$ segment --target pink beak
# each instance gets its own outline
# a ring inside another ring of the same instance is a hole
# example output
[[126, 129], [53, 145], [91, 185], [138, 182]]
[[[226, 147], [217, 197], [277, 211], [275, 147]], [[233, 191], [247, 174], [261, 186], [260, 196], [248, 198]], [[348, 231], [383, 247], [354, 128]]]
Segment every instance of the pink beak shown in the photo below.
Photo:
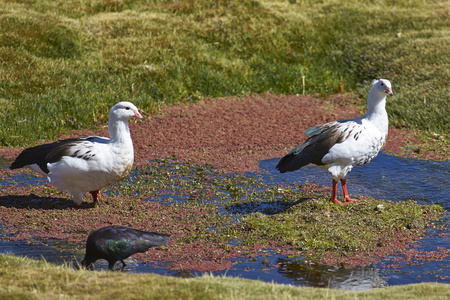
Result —
[[133, 117], [141, 119], [145, 119], [144, 118], [139, 112], [136, 112], [133, 116]]
[[392, 96], [393, 96], [393, 93], [391, 89], [387, 87], [385, 92], [389, 95]]

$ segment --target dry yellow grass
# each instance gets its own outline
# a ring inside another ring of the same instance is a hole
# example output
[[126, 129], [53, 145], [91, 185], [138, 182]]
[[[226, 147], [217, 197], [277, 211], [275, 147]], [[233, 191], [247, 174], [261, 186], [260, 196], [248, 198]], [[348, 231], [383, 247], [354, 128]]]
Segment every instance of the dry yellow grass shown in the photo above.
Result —
[[206, 275], [196, 278], [186, 279], [163, 276], [152, 274], [133, 274], [118, 272], [97, 272], [82, 270], [77, 270], [69, 266], [56, 266], [43, 261], [36, 261], [24, 258], [5, 255], [0, 255], [0, 262], [1, 275], [0, 280], [0, 299], [337, 299], [387, 299], [391, 300], [402, 299], [450, 299], [450, 286], [445, 284], [427, 283], [391, 287], [358, 292], [337, 290], [324, 288], [298, 287], [263, 282], [237, 278], [225, 278]]

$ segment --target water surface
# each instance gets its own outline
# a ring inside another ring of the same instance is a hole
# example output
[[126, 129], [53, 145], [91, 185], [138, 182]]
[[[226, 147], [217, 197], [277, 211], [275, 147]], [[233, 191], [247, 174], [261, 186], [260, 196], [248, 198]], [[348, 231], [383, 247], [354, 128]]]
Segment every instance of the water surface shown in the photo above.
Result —
[[[402, 263], [395, 268], [388, 268], [384, 266], [395, 263], [389, 258], [368, 266], [342, 269], [332, 267], [312, 265], [301, 258], [291, 258], [267, 250], [264, 254], [254, 259], [241, 258], [231, 269], [216, 272], [212, 274], [254, 279], [285, 284], [360, 290], [395, 285], [424, 282], [435, 282], [450, 283], [450, 279], [444, 277], [450, 274], [450, 260], [425, 262], [421, 265], [409, 265]], [[443, 221], [448, 222], [450, 218], [448, 212], [450, 208], [450, 163], [418, 160], [394, 157], [381, 153], [371, 163], [354, 168], [347, 177], [348, 188], [351, 195], [369, 195], [377, 199], [388, 199], [394, 201], [403, 201], [411, 199], [428, 204], [437, 203], [443, 206], [447, 213]], [[62, 241], [43, 241], [43, 244], [30, 244], [24, 241], [10, 242], [0, 240], [0, 252], [25, 256], [35, 259], [45, 258], [49, 262], [60, 264], [67, 262], [81, 261], [84, 253], [74, 252], [73, 244], [61, 247]], [[328, 172], [315, 167], [305, 167], [297, 171], [281, 174], [276, 171], [275, 167], [279, 159], [262, 160], [259, 167], [267, 172], [262, 176], [268, 184], [287, 183], [313, 183], [323, 185], [331, 185], [331, 177]], [[141, 273], [150, 272], [165, 275], [181, 277], [192, 277], [201, 273], [193, 271], [168, 271], [163, 264], [144, 264], [130, 258], [127, 262], [126, 272]], [[422, 250], [432, 251], [440, 247], [450, 249], [449, 232], [448, 226], [444, 231], [448, 236], [442, 236], [442, 231], [433, 229], [428, 230], [425, 238], [416, 244]], [[45, 179], [22, 175], [3, 178], [0, 184], [4, 187], [19, 181], [23, 184], [38, 185], [45, 183]], [[99, 261], [96, 265], [97, 269], [107, 269], [107, 262]]]

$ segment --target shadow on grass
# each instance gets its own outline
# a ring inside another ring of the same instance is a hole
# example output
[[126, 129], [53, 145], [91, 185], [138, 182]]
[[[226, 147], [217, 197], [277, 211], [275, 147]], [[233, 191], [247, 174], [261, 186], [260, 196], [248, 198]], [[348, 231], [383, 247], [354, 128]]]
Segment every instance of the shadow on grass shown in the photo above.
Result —
[[[14, 195], [0, 196], [0, 206], [8, 208], [15, 208], [40, 209], [49, 210], [75, 208], [73, 200], [65, 198], [53, 197], [43, 197], [32, 194], [28, 195]], [[92, 202], [83, 202], [81, 208], [77, 209], [83, 209], [94, 208], [96, 205]]]

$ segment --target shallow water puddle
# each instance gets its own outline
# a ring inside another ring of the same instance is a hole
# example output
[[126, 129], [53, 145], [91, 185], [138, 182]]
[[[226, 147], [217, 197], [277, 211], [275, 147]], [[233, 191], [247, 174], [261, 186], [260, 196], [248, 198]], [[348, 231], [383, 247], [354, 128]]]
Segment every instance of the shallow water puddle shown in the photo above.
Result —
[[[425, 261], [419, 259], [407, 262], [401, 260], [400, 256], [387, 259], [369, 266], [353, 268], [339, 268], [316, 265], [301, 258], [292, 258], [268, 250], [256, 258], [237, 258], [237, 263], [230, 269], [212, 273], [216, 275], [235, 276], [279, 283], [322, 287], [327, 286], [344, 289], [367, 289], [392, 285], [430, 281], [450, 283], [448, 276], [450, 270], [449, 259]], [[419, 200], [429, 204], [440, 203], [446, 211], [450, 211], [450, 162], [431, 162], [400, 158], [381, 154], [369, 164], [354, 168], [348, 177], [349, 192], [353, 195], [365, 195], [380, 199], [389, 199], [394, 201]], [[73, 245], [58, 241], [46, 241], [44, 245], [29, 244], [23, 241], [15, 242], [0, 241], [0, 252], [26, 256], [37, 259], [44, 257], [47, 261], [58, 264], [67, 261], [79, 261], [84, 257]], [[330, 186], [331, 178], [328, 172], [314, 167], [306, 167], [295, 172], [280, 174], [274, 169], [279, 159], [272, 159], [260, 162], [260, 167], [264, 174], [247, 174], [259, 178], [267, 185], [310, 183]], [[248, 213], [257, 211], [266, 214], [274, 214], [287, 208], [277, 202], [256, 202], [249, 201], [239, 205], [233, 204], [220, 209], [220, 213]], [[168, 271], [165, 263], [145, 264], [128, 258], [126, 272], [144, 273], [149, 272], [172, 276], [189, 277], [201, 274], [195, 271]], [[421, 250], [436, 251], [438, 247], [450, 249], [448, 225], [446, 231], [429, 229], [426, 236], [414, 246]], [[155, 189], [156, 197], [150, 197], [148, 201], [157, 201], [169, 205], [188, 201], [190, 197], [201, 198], [195, 195], [162, 193]], [[17, 182], [24, 185], [42, 185], [46, 180], [42, 178], [21, 174], [22, 175], [5, 177], [0, 183], [4, 188]], [[240, 193], [241, 186], [230, 183], [225, 189], [229, 198]], [[96, 268], [107, 269], [107, 264], [99, 261]], [[128, 181], [131, 184], [140, 171], [134, 171], [133, 178]], [[450, 219], [448, 212], [443, 221], [447, 223]], [[216, 176], [231, 176], [229, 174]], [[188, 174], [181, 174], [187, 178]]]
[[[388, 199], [394, 201], [403, 201], [411, 199], [428, 204], [438, 203], [447, 211], [442, 221], [447, 224], [444, 231], [429, 228], [425, 237], [415, 245], [421, 250], [428, 251], [435, 251], [440, 248], [450, 249], [450, 230], [448, 226], [450, 219], [450, 162], [427, 161], [396, 157], [380, 153], [371, 163], [354, 168], [348, 175], [347, 180], [350, 195], [369, 195], [377, 199]], [[417, 261], [406, 263], [401, 261], [400, 256], [392, 259], [385, 259], [371, 267], [347, 269], [336, 269], [331, 272], [333, 278], [330, 282], [330, 286], [355, 289], [380, 286], [380, 282], [385, 282], [381, 285], [394, 285], [432, 281], [450, 283], [450, 261], [448, 256], [441, 261]], [[314, 167], [306, 167], [296, 171], [278, 175], [275, 169], [278, 159], [272, 159], [260, 162], [260, 168], [277, 177], [290, 183], [301, 181], [331, 186], [331, 176], [327, 171]], [[362, 272], [368, 268], [370, 272]], [[352, 276], [345, 276], [350, 272]]]
[[[353, 168], [347, 177], [348, 190], [351, 195], [369, 195], [377, 199], [388, 199], [394, 201], [402, 201], [410, 199], [418, 200], [422, 200], [428, 203], [436, 203], [441, 204], [447, 211], [450, 207], [450, 162], [439, 162], [400, 158], [380, 153], [371, 163]], [[278, 173], [275, 167], [279, 159], [264, 160], [260, 164], [260, 168], [280, 179], [285, 180], [290, 183], [299, 182], [306, 182], [329, 186], [331, 187], [332, 178], [329, 172], [315, 167], [305, 167], [294, 172], [289, 172], [282, 174]]]

